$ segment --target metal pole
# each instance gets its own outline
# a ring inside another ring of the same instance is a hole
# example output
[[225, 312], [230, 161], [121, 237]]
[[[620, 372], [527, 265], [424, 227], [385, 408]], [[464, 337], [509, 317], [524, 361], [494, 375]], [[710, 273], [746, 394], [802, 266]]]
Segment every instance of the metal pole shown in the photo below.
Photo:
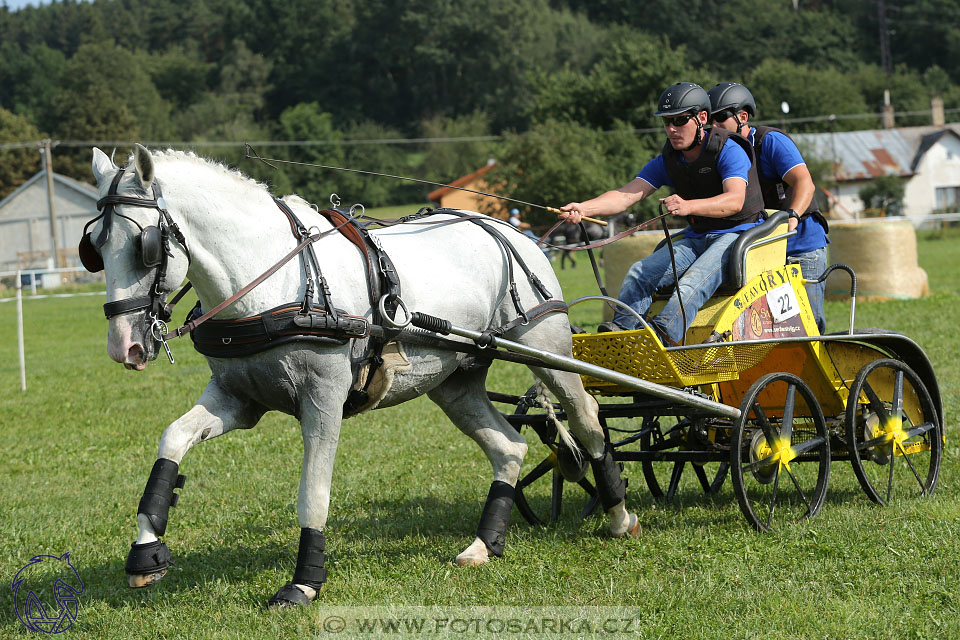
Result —
[[50, 139], [44, 139], [42, 153], [47, 186], [48, 205], [50, 222], [51, 244], [53, 267], [57, 268], [65, 266], [61, 261], [58, 251], [59, 243], [54, 202], [54, 186], [52, 168], [52, 145]]
[[[739, 418], [741, 414], [738, 408], [715, 402], [711, 400], [689, 394], [675, 388], [657, 384], [612, 370], [575, 359], [496, 337], [495, 345], [511, 351], [532, 356], [548, 364], [562, 366], [567, 369], [611, 382], [664, 399], [674, 401], [687, 406], [707, 410], [717, 415], [734, 419]], [[481, 333], [452, 325], [449, 332], [473, 340], [481, 337]]]
[[17, 319], [18, 337], [19, 366], [20, 370], [20, 385], [22, 393], [26, 391], [25, 366], [24, 338], [23, 331], [22, 296], [21, 273], [18, 269], [16, 276]]

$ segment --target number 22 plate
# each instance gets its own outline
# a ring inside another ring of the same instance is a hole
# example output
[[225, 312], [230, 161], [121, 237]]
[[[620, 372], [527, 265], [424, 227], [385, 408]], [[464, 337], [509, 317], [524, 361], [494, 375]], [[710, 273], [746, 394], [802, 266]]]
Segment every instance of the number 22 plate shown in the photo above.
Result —
[[774, 322], [781, 322], [794, 316], [799, 314], [800, 310], [794, 289], [790, 284], [784, 284], [768, 292], [766, 295], [768, 306], [773, 317]]

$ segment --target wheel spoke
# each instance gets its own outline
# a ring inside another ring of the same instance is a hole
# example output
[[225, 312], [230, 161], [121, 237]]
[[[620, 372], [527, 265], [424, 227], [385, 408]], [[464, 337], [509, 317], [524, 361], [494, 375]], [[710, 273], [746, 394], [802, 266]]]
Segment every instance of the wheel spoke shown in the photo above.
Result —
[[766, 525], [769, 528], [771, 528], [771, 523], [776, 503], [780, 475], [779, 468], [775, 476], [774, 483], [772, 491], [771, 499]]
[[808, 513], [812, 513], [812, 506], [806, 497], [799, 483], [790, 469], [787, 466], [786, 470], [803, 502], [807, 505]]
[[903, 455], [904, 459], [913, 473], [919, 484], [921, 489], [921, 495], [926, 496], [926, 489], [923, 480], [921, 479], [907, 453], [901, 443], [896, 442], [896, 446], [899, 448]]
[[889, 463], [887, 492], [885, 502], [889, 503], [892, 493], [893, 475], [895, 461], [892, 456]]
[[867, 395], [870, 408], [875, 412], [882, 422], [886, 422], [889, 416], [886, 406], [873, 389], [867, 380], [864, 380], [862, 391]]
[[904, 376], [903, 371], [898, 369], [895, 378], [892, 403], [892, 417], [898, 421], [898, 423], [902, 425], [903, 410], [903, 380]]
[[929, 422], [922, 424], [915, 427], [906, 432], [906, 439], [909, 439], [925, 433], [935, 428], [935, 424], [932, 422]]
[[773, 450], [776, 446], [777, 432], [776, 432], [759, 403], [760, 402], [755, 401], [752, 406], [754, 412], [765, 436], [766, 437], [768, 446]]
[[790, 443], [792, 437], [794, 414], [796, 386], [792, 384], [788, 385], [784, 402], [784, 409], [780, 437], [785, 442]]
[[554, 463], [552, 457], [548, 457], [542, 461], [522, 479], [518, 483], [516, 489], [522, 490], [540, 478], [546, 473], [554, 468]]
[[685, 463], [680, 461], [674, 463], [667, 492], [665, 498], [668, 502], [672, 500], [678, 488], [681, 476]]
[[762, 468], [771, 466], [777, 464], [775, 458], [776, 454], [771, 454], [771, 455], [759, 460], [741, 466], [745, 472], [747, 471], [754, 472]]
[[826, 442], [826, 437], [818, 436], [792, 446], [792, 448], [797, 455], [801, 454], [821, 446]]

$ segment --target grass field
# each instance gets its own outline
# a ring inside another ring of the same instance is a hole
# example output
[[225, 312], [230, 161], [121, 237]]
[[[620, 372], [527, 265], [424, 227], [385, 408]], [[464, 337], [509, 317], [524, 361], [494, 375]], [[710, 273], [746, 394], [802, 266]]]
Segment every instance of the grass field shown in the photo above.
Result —
[[[194, 404], [209, 376], [205, 362], [185, 341], [173, 344], [177, 365], [159, 361], [138, 375], [110, 361], [105, 352], [106, 324], [98, 297], [25, 301], [28, 392], [19, 393], [15, 306], [0, 303], [0, 575], [7, 586], [33, 555], [69, 553], [85, 585], [79, 620], [64, 638], [282, 638], [322, 636], [321, 624], [331, 607], [396, 605], [625, 607], [638, 622], [626, 636], [657, 638], [948, 638], [960, 636], [960, 510], [958, 433], [953, 421], [960, 407], [960, 338], [953, 330], [960, 313], [960, 234], [921, 237], [920, 260], [930, 277], [932, 296], [921, 300], [857, 304], [857, 326], [890, 328], [909, 334], [926, 350], [938, 375], [945, 405], [947, 442], [938, 492], [932, 499], [877, 508], [865, 498], [847, 464], [835, 463], [826, 505], [817, 519], [776, 534], [758, 535], [745, 525], [728, 482], [712, 499], [685, 490], [676, 506], [659, 506], [647, 494], [638, 466], [627, 466], [629, 507], [638, 513], [644, 534], [638, 539], [610, 540], [601, 518], [578, 519], [576, 494], [560, 523], [546, 528], [530, 527], [515, 511], [504, 558], [475, 569], [455, 568], [450, 560], [471, 541], [490, 480], [489, 466], [479, 450], [424, 399], [345, 422], [342, 431], [327, 533], [329, 581], [311, 608], [270, 612], [263, 604], [293, 573], [298, 535], [296, 499], [301, 453], [299, 428], [291, 417], [269, 414], [255, 430], [233, 433], [192, 449], [180, 468], [188, 480], [165, 536], [177, 562], [166, 578], [150, 589], [133, 591], [126, 587], [122, 563], [136, 532], [135, 511], [164, 427]], [[522, 394], [532, 379], [523, 367], [496, 364], [490, 375], [489, 389]], [[586, 255], [575, 268], [559, 271], [567, 300], [595, 291]], [[9, 586], [0, 588], [0, 637], [25, 637]], [[828, 330], [845, 329], [848, 304], [828, 302]], [[571, 320], [589, 327], [599, 322], [599, 309], [580, 305]], [[544, 455], [531, 432], [531, 465]]]

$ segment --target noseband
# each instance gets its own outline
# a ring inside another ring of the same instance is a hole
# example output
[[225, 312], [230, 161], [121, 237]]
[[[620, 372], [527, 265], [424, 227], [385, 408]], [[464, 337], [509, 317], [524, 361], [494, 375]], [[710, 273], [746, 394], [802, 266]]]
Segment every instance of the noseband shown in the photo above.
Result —
[[[183, 248], [189, 262], [190, 256], [184, 236], [167, 211], [158, 180], [154, 180], [152, 186], [154, 199], [117, 195], [117, 189], [125, 168], [121, 168], [114, 177], [107, 195], [97, 202], [97, 209], [103, 213], [86, 223], [79, 247], [80, 261], [89, 272], [97, 273], [104, 269], [103, 261], [99, 251], [109, 238], [115, 215], [130, 221], [141, 230], [135, 242], [139, 259], [144, 268], [156, 268], [154, 280], [148, 295], [117, 300], [103, 305], [106, 319], [147, 309], [151, 330], [155, 338], [166, 333], [165, 322], [170, 320], [170, 307], [164, 303], [162, 289], [167, 272], [168, 261], [173, 255], [170, 249], [169, 235], [173, 235]], [[157, 224], [144, 228], [134, 220], [114, 209], [118, 205], [155, 209], [159, 212]], [[94, 240], [88, 231], [89, 227], [102, 218], [103, 224], [100, 232]]]

